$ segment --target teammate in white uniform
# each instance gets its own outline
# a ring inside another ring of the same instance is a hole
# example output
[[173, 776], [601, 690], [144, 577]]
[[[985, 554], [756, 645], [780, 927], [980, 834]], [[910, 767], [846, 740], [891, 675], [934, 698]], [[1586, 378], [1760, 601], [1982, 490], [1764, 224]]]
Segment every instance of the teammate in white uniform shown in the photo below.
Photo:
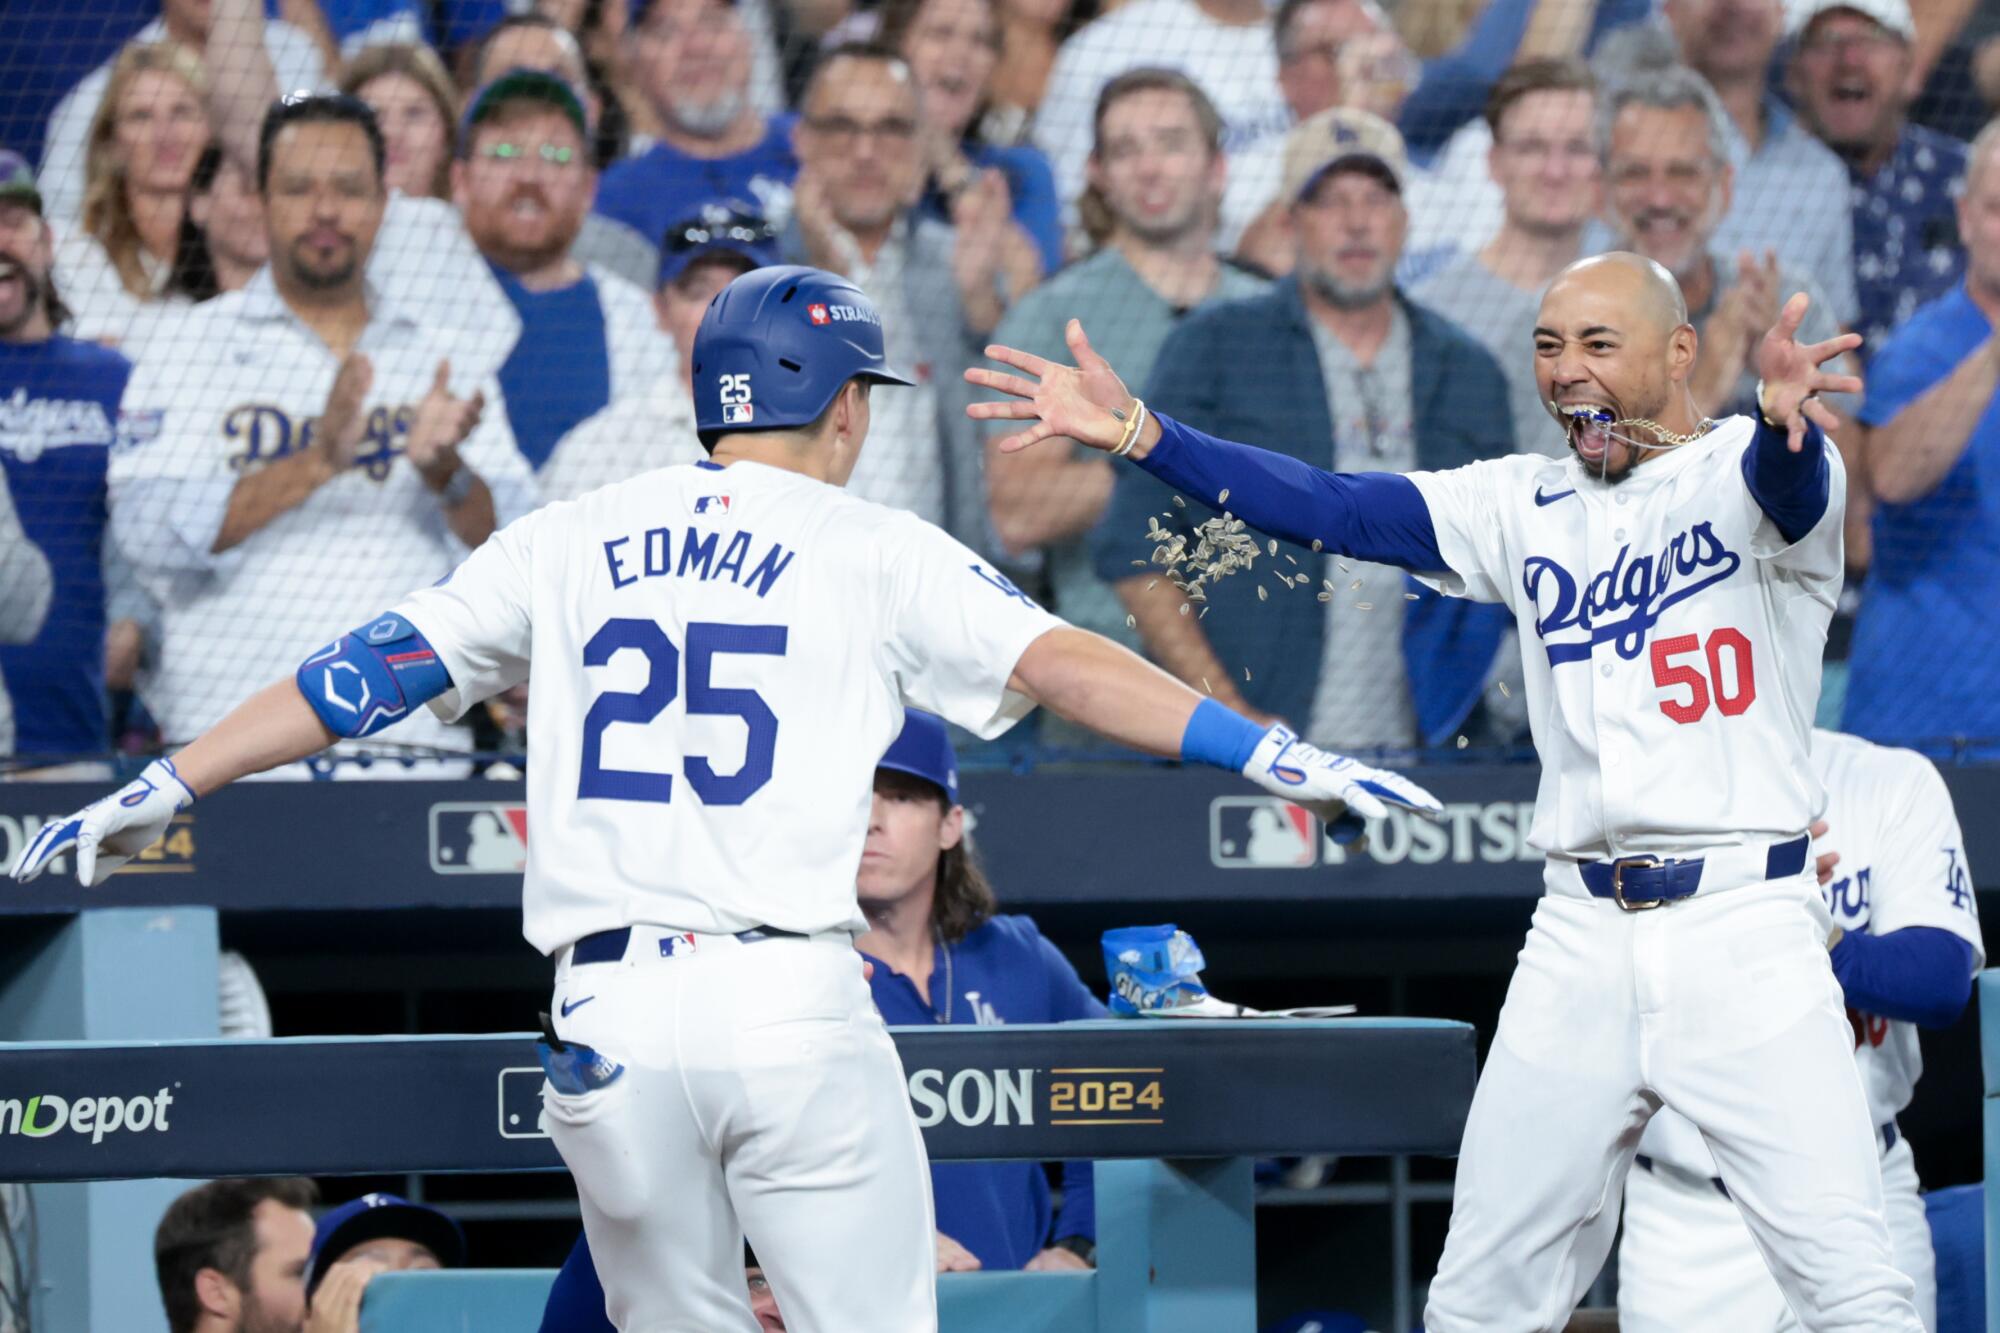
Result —
[[[1506, 605], [1517, 615], [1532, 731], [1543, 766], [1531, 841], [1546, 854], [1545, 886], [1465, 1128], [1449, 1236], [1425, 1314], [1429, 1333], [1559, 1330], [1600, 1267], [1611, 1237], [1588, 1223], [1616, 1204], [1643, 1125], [1665, 1104], [1697, 1124], [1778, 1279], [1807, 1329], [1919, 1333], [1909, 1281], [1891, 1266], [1876, 1143], [1826, 945], [1831, 923], [1807, 867], [1808, 827], [1822, 803], [1808, 748], [1824, 637], [1842, 575], [1843, 470], [1818, 427], [1831, 420], [1810, 395], [1859, 387], [1816, 367], [1859, 341], [1850, 335], [1803, 348], [1793, 339], [1807, 302], [1795, 296], [1760, 349], [1764, 412], [1781, 426], [1699, 420], [1686, 387], [1698, 341], [1672, 277], [1642, 256], [1615, 253], [1576, 263], [1549, 286], [1535, 332], [1538, 385], [1569, 431], [1571, 459], [1518, 455], [1442, 473], [1339, 475], [1155, 418], [1130, 440], [1129, 456], [1195, 501], [1217, 502], [1272, 536], [1410, 570], [1443, 592]], [[1014, 400], [975, 405], [974, 416], [1035, 422], [997, 447], [1013, 450], [1064, 435], [1110, 451], [1127, 442], [1112, 411], [1144, 412], [1073, 324], [1074, 369], [999, 347], [990, 355], [1041, 380], [975, 368], [967, 377]]]
[[1434, 815], [1438, 803], [1401, 779], [1298, 744], [1289, 729], [1252, 724], [1105, 639], [1063, 625], [937, 527], [840, 492], [868, 429], [870, 382], [906, 383], [884, 363], [879, 317], [858, 287], [817, 269], [765, 268], [739, 278], [712, 303], [693, 347], [700, 429], [714, 461], [662, 469], [535, 512], [494, 536], [447, 579], [328, 647], [123, 791], [47, 828], [13, 872], [29, 878], [74, 843], [80, 876], [92, 884], [155, 838], [197, 792], [395, 720], [421, 700], [449, 717], [533, 674], [525, 935], [557, 961], [545, 1100], [552, 1135], [575, 1177], [611, 1320], [620, 1328], [701, 1333], [753, 1328], [739, 1266], [746, 1232], [794, 1326], [809, 1333], [907, 1333], [936, 1327], [927, 1165], [895, 1050], [871, 1000], [851, 939], [867, 929], [854, 892], [877, 764], [913, 704], [992, 737], [1040, 702], [1127, 745], [1232, 768], [1292, 800], [1345, 803], [1338, 820], [1385, 813], [1385, 801]]
[[[536, 501], [532, 477], [509, 432], [496, 385], [470, 378], [454, 347], [362, 276], [384, 205], [371, 112], [351, 98], [296, 98], [273, 110], [259, 171], [272, 259], [246, 286], [186, 312], [170, 337], [153, 340], [127, 386], [107, 476], [112, 535], [161, 609], [159, 665], [143, 694], [169, 739], [190, 739], [216, 723], [236, 701], [324, 641], [328, 626], [359, 622], [410, 589], [443, 576], [497, 525], [526, 512]], [[429, 716], [397, 738], [408, 744], [464, 749], [448, 728]], [[337, 380], [360, 393], [336, 394]]]
[[[1886, 1214], [1896, 1265], [1915, 1284], [1917, 1309], [1927, 1328], [1935, 1328], [1936, 1286], [1932, 1241], [1911, 1146], [1895, 1125], [1923, 1069], [1916, 1021], [1865, 1011], [1890, 1007], [1934, 1027], [1954, 1022], [1969, 997], [1971, 978], [1984, 963], [1976, 901], [1951, 796], [1935, 767], [1921, 755], [1822, 730], [1813, 732], [1813, 765], [1827, 791], [1825, 847], [1838, 849], [1838, 863], [1823, 875], [1822, 894], [1843, 940], [1832, 954], [1836, 973], [1846, 984], [1855, 1051], [1880, 1145]], [[1715, 1162], [1692, 1124], [1671, 1110], [1652, 1119], [1639, 1145], [1638, 1169], [1627, 1178], [1619, 1272], [1619, 1324], [1623, 1333], [1669, 1333], [1705, 1329], [1768, 1333], [1799, 1327], [1716, 1173]], [[1884, 947], [1905, 956], [1879, 963]]]

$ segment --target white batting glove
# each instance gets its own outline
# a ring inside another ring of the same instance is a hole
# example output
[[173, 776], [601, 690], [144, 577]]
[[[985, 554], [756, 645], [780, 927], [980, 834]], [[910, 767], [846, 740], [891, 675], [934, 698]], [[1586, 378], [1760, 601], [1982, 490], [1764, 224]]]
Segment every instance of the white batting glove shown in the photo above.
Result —
[[1442, 804], [1434, 795], [1399, 775], [1362, 764], [1352, 758], [1327, 752], [1300, 741], [1292, 729], [1280, 724], [1270, 727], [1242, 771], [1244, 776], [1276, 795], [1315, 810], [1330, 826], [1347, 814], [1368, 818], [1382, 818], [1392, 804], [1431, 819], [1442, 814]]
[[62, 820], [42, 826], [11, 871], [12, 878], [23, 883], [38, 877], [55, 858], [75, 846], [79, 881], [89, 888], [102, 883], [110, 874], [164, 836], [173, 817], [193, 804], [196, 795], [180, 778], [170, 759], [152, 761], [135, 781]]

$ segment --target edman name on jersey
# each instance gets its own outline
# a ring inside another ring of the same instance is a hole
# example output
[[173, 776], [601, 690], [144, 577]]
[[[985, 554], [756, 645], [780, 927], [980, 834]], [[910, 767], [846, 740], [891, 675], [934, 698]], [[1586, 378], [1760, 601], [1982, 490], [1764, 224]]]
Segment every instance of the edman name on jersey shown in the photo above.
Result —
[[636, 536], [619, 537], [602, 543], [613, 589], [621, 589], [643, 579], [667, 576], [707, 580], [728, 579], [764, 597], [787, 570], [796, 553], [775, 542], [764, 545], [754, 564], [749, 561], [757, 539], [749, 531], [739, 530], [729, 534], [725, 545], [722, 532], [686, 527], [678, 534], [666, 527], [651, 528]]

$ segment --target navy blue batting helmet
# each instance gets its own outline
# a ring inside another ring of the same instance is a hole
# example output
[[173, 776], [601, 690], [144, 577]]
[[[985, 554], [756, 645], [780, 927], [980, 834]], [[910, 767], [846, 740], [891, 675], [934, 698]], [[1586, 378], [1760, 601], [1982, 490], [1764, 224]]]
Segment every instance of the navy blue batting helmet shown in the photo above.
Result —
[[887, 364], [881, 319], [870, 299], [847, 278], [807, 266], [774, 266], [741, 274], [716, 296], [703, 316], [693, 346], [693, 385], [699, 437], [711, 450], [717, 437], [730, 432], [804, 427], [819, 419], [848, 380], [858, 377], [901, 386], [914, 382]]

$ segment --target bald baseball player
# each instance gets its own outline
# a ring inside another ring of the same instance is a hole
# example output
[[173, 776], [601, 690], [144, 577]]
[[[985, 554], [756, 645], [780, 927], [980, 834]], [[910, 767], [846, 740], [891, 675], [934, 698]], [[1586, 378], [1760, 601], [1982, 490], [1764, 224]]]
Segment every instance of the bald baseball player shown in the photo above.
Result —
[[1073, 368], [996, 346], [988, 354], [1028, 376], [975, 368], [968, 378], [1010, 396], [972, 414], [1025, 423], [1003, 451], [1062, 436], [1123, 456], [1191, 497], [1212, 503], [1226, 488], [1231, 512], [1278, 538], [1405, 568], [1443, 593], [1506, 605], [1518, 622], [1531, 727], [1543, 768], [1531, 840], [1545, 855], [1545, 885], [1464, 1132], [1451, 1227], [1425, 1314], [1428, 1333], [1559, 1330], [1603, 1262], [1610, 1236], [1590, 1221], [1616, 1206], [1641, 1130], [1664, 1105], [1696, 1126], [1781, 1289], [1806, 1329], [1920, 1333], [1910, 1281], [1891, 1264], [1876, 1138], [1826, 945], [1832, 924], [1809, 867], [1809, 826], [1824, 798], [1809, 752], [1823, 641], [1841, 580], [1845, 478], [1817, 394], [1860, 387], [1818, 367], [1857, 343], [1852, 334], [1804, 347], [1794, 339], [1807, 299], [1794, 295], [1758, 350], [1760, 419], [1702, 420], [1687, 389], [1699, 342], [1673, 278], [1644, 257], [1616, 253], [1572, 264], [1547, 289], [1533, 336], [1538, 386], [1570, 447], [1564, 460], [1524, 454], [1433, 473], [1336, 475], [1147, 413], [1073, 324]]
[[448, 719], [535, 674], [529, 705], [531, 846], [524, 884], [525, 935], [555, 961], [543, 1099], [552, 1137], [579, 1186], [585, 1228], [616, 1327], [656, 1333], [755, 1329], [741, 1274], [747, 1235], [791, 1323], [810, 1333], [922, 1333], [936, 1327], [929, 1172], [896, 1051], [871, 999], [852, 941], [867, 928], [855, 891], [877, 763], [914, 705], [991, 737], [1041, 703], [1130, 747], [1222, 766], [1336, 819], [1440, 809], [1420, 788], [1229, 712], [1109, 641], [1064, 625], [935, 526], [841, 492], [869, 431], [871, 389], [910, 382], [885, 360], [880, 316], [859, 287], [820, 269], [773, 266], [737, 278], [708, 307], [692, 348], [698, 433], [711, 459], [652, 472], [534, 512], [488, 540], [448, 578], [330, 645], [124, 789], [37, 834], [13, 874], [29, 879], [73, 846], [81, 880], [92, 885], [158, 838], [178, 809], [231, 780], [389, 725], [426, 703]]

